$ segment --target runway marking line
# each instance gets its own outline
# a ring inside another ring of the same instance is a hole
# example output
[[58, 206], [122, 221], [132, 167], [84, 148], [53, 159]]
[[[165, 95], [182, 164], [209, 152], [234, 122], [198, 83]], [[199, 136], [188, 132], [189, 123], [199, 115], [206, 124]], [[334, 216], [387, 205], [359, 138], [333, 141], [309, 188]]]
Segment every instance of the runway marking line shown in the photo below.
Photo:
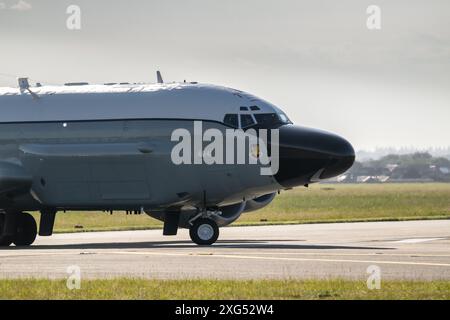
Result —
[[394, 241], [391, 241], [391, 243], [411, 243], [411, 244], [427, 242], [441, 240], [446, 240], [446, 238], [409, 238], [411, 239], [406, 239]]
[[320, 258], [316, 259], [310, 258], [299, 258], [277, 257], [265, 257], [242, 255], [232, 255], [220, 254], [204, 255], [180, 253], [136, 252], [122, 252], [124, 251], [119, 252], [113, 251], [115, 252], [108, 252], [109, 254], [130, 255], [151, 255], [174, 256], [208, 257], [209, 258], [214, 257], [218, 258], [241, 259], [266, 260], [298, 261], [319, 262], [333, 262], [375, 264], [382, 264], [405, 265], [432, 266], [446, 267], [450, 267], [450, 264], [446, 263], [417, 262], [388, 261], [364, 260], [333, 259], [326, 259]]
[[[28, 257], [32, 256], [69, 255], [85, 255], [106, 254], [110, 253], [115, 254], [136, 254], [166, 255], [189, 256], [218, 256], [222, 255], [231, 256], [244, 256], [240, 253], [228, 254], [218, 254], [211, 252], [200, 252], [196, 253], [191, 252], [187, 253], [179, 252], [155, 251], [154, 252], [142, 251], [124, 251], [120, 252], [116, 251], [108, 251], [108, 249], [100, 251], [77, 251], [77, 249], [67, 249], [75, 252], [62, 251], [64, 252], [52, 251], [47, 252], [43, 251], [41, 252], [33, 250], [27, 250], [27, 252], [22, 251], [14, 251], [10, 250], [2, 252], [0, 250], [0, 258]], [[246, 252], [246, 254], [259, 255], [291, 255], [324, 256], [365, 256], [384, 257], [391, 256], [419, 258], [421, 257], [436, 258], [445, 258], [450, 257], [450, 255], [443, 254], [437, 255], [429, 254], [407, 253], [399, 254], [383, 253], [333, 253], [311, 252]], [[272, 258], [276, 260], [280, 258]]]
[[[311, 252], [248, 252], [246, 253], [261, 255], [302, 255], [325, 256], [372, 256], [385, 257], [389, 256], [410, 257], [418, 258], [423, 257], [434, 257], [438, 258], [441, 257], [445, 258], [446, 257], [450, 257], [450, 254], [446, 254], [436, 255], [431, 254], [409, 253], [405, 253], [401, 254], [401, 253], [396, 254], [384, 253], [333, 253]], [[240, 253], [235, 253], [238, 254]]]

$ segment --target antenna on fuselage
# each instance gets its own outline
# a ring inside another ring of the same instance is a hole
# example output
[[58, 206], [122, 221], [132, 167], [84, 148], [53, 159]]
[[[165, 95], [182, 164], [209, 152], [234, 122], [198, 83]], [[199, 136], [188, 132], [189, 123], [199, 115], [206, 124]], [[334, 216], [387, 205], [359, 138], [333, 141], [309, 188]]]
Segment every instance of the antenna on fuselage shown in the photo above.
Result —
[[39, 99], [39, 96], [35, 93], [30, 90], [30, 86], [29, 83], [28, 78], [18, 78], [18, 82], [20, 90], [23, 91], [25, 90], [29, 92], [33, 98], [34, 99]]
[[157, 83], [159, 84], [163, 84], [164, 82], [160, 71], [157, 71]]

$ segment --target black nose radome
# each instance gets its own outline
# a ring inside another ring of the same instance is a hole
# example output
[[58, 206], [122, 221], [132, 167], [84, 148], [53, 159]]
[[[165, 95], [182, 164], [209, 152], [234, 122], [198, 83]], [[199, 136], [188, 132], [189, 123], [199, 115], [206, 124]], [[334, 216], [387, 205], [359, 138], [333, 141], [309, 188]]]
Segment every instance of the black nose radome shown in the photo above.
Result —
[[279, 128], [280, 132], [280, 147], [279, 151], [280, 161], [280, 167], [278, 172], [275, 176], [276, 180], [283, 186], [287, 188], [302, 185], [337, 176], [345, 172], [353, 165], [355, 158], [355, 153], [351, 144], [343, 138], [337, 135], [324, 131], [292, 125], [286, 125]]

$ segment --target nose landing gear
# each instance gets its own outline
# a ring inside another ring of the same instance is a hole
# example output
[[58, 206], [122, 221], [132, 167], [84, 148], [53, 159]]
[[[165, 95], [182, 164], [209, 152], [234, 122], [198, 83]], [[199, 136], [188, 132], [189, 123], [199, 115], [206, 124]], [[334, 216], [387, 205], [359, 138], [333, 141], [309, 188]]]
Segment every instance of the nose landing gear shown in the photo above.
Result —
[[190, 234], [191, 240], [195, 243], [199, 245], [211, 245], [216, 242], [219, 236], [219, 228], [217, 224], [213, 219], [207, 218], [199, 218], [195, 220], [190, 228]]

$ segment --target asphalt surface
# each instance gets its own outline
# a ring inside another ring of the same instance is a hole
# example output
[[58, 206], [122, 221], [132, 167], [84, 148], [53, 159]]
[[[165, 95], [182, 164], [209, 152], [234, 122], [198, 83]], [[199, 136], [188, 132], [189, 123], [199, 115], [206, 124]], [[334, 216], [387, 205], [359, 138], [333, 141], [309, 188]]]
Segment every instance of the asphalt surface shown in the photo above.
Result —
[[450, 279], [450, 220], [429, 221], [350, 223], [222, 228], [219, 241], [211, 247], [199, 247], [190, 241], [187, 230], [180, 230], [177, 237], [163, 237], [161, 230], [59, 234], [47, 238], [39, 237], [33, 246], [26, 248], [12, 247], [0, 249], [0, 278], [38, 277], [43, 278], [68, 278], [67, 268], [74, 265], [79, 267], [83, 278], [137, 277], [167, 279], [205, 278], [220, 279], [266, 279], [327, 278], [339, 277], [354, 279], [366, 279], [368, 266], [379, 266], [383, 279]]

